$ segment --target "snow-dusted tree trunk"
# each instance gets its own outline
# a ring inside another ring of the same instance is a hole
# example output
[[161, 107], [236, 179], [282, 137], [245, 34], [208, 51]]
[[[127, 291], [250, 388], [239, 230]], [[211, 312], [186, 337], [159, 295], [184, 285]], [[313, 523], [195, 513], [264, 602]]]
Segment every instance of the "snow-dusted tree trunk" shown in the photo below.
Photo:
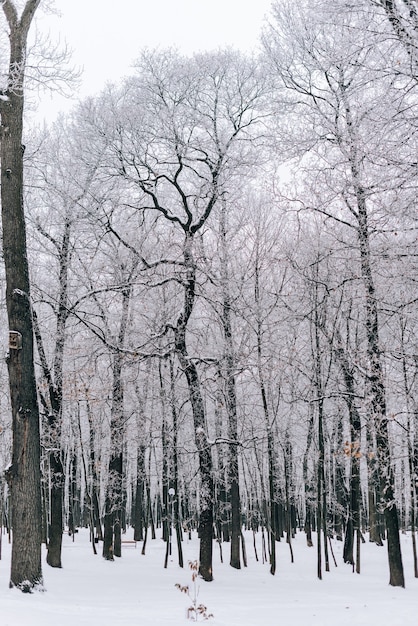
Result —
[[29, 29], [40, 0], [28, 0], [19, 19], [16, 8], [11, 0], [5, 0], [0, 4], [8, 23], [10, 50], [7, 84], [0, 92], [0, 113], [1, 117], [0, 140], [2, 225], [3, 229], [3, 252], [6, 275], [6, 297], [10, 337], [8, 364], [13, 422], [13, 446], [12, 463], [7, 473], [9, 487], [11, 491], [13, 514], [13, 541], [10, 585], [28, 592], [42, 582], [41, 555], [41, 508], [39, 416], [33, 357], [33, 333], [23, 196], [23, 148], [22, 144], [24, 93], [24, 75], [26, 60], [26, 46]]
[[209, 581], [213, 579], [212, 563], [213, 545], [213, 518], [214, 490], [211, 447], [208, 440], [206, 418], [198, 371], [194, 361], [190, 358], [187, 347], [186, 334], [195, 301], [196, 277], [196, 267], [193, 252], [193, 233], [186, 231], [185, 236], [183, 254], [185, 273], [183, 307], [175, 325], [175, 347], [177, 356], [188, 383], [190, 401], [192, 409], [195, 440], [199, 461], [200, 479], [199, 502], [200, 500], [199, 521], [200, 551], [199, 558], [199, 572], [204, 580]]
[[230, 283], [228, 253], [226, 202], [221, 203], [221, 220], [220, 227], [221, 249], [222, 321], [225, 345], [224, 350], [225, 395], [228, 419], [228, 436], [229, 440], [228, 453], [228, 487], [231, 512], [231, 542], [230, 565], [238, 570], [241, 566], [240, 553], [241, 529], [241, 509], [239, 479], [238, 448], [238, 425], [235, 369], [236, 365], [235, 361], [232, 328]]
[[40, 392], [41, 401], [47, 415], [46, 427], [47, 431], [46, 435], [48, 443], [50, 476], [50, 517], [48, 531], [48, 546], [47, 563], [52, 567], [62, 567], [61, 557], [63, 522], [63, 505], [65, 473], [62, 461], [61, 438], [61, 428], [63, 404], [63, 373], [66, 323], [69, 315], [68, 300], [68, 278], [71, 249], [70, 237], [72, 224], [71, 219], [67, 216], [64, 225], [61, 239], [57, 239], [41, 230], [42, 234], [48, 238], [54, 246], [57, 254], [59, 272], [58, 299], [56, 310], [56, 331], [53, 367], [49, 366], [38, 321], [34, 313], [35, 335], [42, 373], [46, 384], [46, 393]]
[[121, 532], [123, 499], [122, 494], [123, 462], [124, 410], [124, 389], [122, 376], [124, 357], [122, 350], [124, 346], [128, 328], [128, 317], [131, 294], [131, 287], [128, 279], [128, 284], [122, 287], [122, 296], [120, 322], [116, 346], [112, 356], [112, 393], [110, 431], [110, 456], [108, 472], [108, 482], [106, 490], [104, 524], [103, 557], [107, 560], [113, 560], [114, 556], [121, 557]]
[[379, 326], [377, 300], [370, 260], [370, 248], [366, 206], [364, 192], [361, 185], [357, 185], [358, 211], [359, 226], [358, 230], [362, 275], [364, 283], [366, 304], [366, 322], [367, 348], [369, 360], [369, 369], [368, 378], [370, 411], [376, 434], [377, 457], [380, 480], [381, 498], [381, 505], [384, 510], [384, 514], [387, 532], [387, 542], [390, 577], [389, 583], [394, 586], [405, 586], [400, 542], [398, 514], [395, 496], [395, 483], [389, 439], [388, 419], [386, 403], [386, 395], [379, 340]]

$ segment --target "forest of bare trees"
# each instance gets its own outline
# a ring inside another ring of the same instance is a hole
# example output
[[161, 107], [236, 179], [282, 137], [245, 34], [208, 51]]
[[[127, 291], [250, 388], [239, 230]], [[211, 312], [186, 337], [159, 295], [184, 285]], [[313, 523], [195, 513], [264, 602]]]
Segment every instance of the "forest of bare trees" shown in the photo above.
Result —
[[[275, 0], [261, 38], [260, 51], [251, 55], [229, 49], [184, 56], [174, 49], [140, 52], [131, 76], [85, 100], [42, 131], [23, 124], [25, 38], [40, 0], [27, 0], [19, 17], [13, 1], [0, 2], [10, 40], [10, 59], [0, 83], [2, 242], [1, 297], [2, 339], [9, 352], [0, 364], [0, 523], [13, 538], [11, 585], [26, 589], [41, 583], [40, 543], [48, 545], [48, 567], [66, 567], [61, 554], [62, 533], [89, 526], [92, 548], [108, 560], [122, 556], [124, 531], [131, 526], [145, 553], [149, 540], [161, 535], [183, 566], [182, 538], [195, 529], [200, 537], [199, 572], [205, 581], [214, 578], [212, 552], [216, 541], [234, 569], [247, 565], [243, 529], [262, 533], [264, 550], [272, 575], [277, 571], [276, 541], [291, 543], [296, 533], [306, 533], [307, 550], [317, 550], [317, 577], [329, 569], [333, 541], [344, 541], [344, 561], [361, 575], [361, 547], [364, 540], [387, 546], [389, 584], [401, 587], [418, 572], [416, 545], [418, 481], [418, 214], [417, 210], [418, 8], [417, 0], [312, 0]], [[409, 530], [415, 571], [404, 571], [399, 536]]]

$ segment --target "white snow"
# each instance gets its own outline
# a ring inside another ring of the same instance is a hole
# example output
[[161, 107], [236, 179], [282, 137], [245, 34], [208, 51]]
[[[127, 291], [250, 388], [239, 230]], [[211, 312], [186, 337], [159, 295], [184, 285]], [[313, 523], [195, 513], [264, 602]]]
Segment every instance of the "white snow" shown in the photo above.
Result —
[[[386, 548], [367, 543], [362, 545], [362, 573], [358, 575], [342, 562], [342, 544], [334, 541], [333, 545], [338, 567], [331, 563], [330, 570], [320, 582], [316, 576], [316, 548], [307, 548], [303, 533], [298, 534], [293, 543], [295, 563], [291, 565], [289, 549], [284, 540], [277, 545], [277, 574], [271, 577], [268, 564], [261, 562], [261, 536], [257, 535], [257, 547], [260, 561], [256, 563], [251, 533], [245, 533], [249, 567], [238, 571], [229, 567], [229, 545], [223, 544], [224, 563], [220, 564], [219, 547], [214, 543], [214, 582], [199, 581], [199, 599], [215, 617], [208, 622], [214, 626], [372, 626], [418, 626], [418, 580], [413, 577], [411, 538], [406, 535], [402, 536], [403, 555], [406, 577], [406, 589], [389, 587]], [[66, 534], [63, 543], [63, 570], [52, 569], [44, 561], [43, 566], [46, 593], [25, 594], [8, 586], [10, 567], [10, 547], [4, 534], [2, 538], [2, 559], [0, 563], [0, 620], [1, 626], [174, 626], [192, 624], [185, 616], [190, 600], [175, 587], [176, 583], [191, 585], [191, 573], [186, 566], [183, 570], [178, 567], [175, 544], [167, 570], [163, 568], [165, 545], [161, 539], [148, 540], [146, 556], [141, 555], [141, 543], [123, 548], [123, 557], [112, 562], [105, 561], [100, 554], [94, 555], [88, 541], [88, 532], [82, 529], [73, 539]], [[194, 534], [192, 541], [184, 540], [185, 563], [198, 557], [198, 541]]]

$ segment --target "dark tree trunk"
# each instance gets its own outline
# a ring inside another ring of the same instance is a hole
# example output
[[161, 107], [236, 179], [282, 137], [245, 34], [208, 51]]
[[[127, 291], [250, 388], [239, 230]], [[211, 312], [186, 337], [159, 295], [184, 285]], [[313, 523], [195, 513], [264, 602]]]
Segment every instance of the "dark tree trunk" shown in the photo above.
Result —
[[[42, 338], [35, 311], [33, 313], [34, 331], [42, 370], [48, 390], [47, 398], [40, 392], [40, 396], [45, 409], [48, 413], [44, 436], [45, 446], [48, 451], [50, 479], [51, 486], [49, 497], [49, 513], [47, 562], [51, 567], [62, 568], [61, 558], [63, 523], [63, 503], [65, 475], [61, 457], [61, 443], [60, 439], [62, 407], [62, 367], [64, 343], [57, 341], [55, 351], [55, 382], [44, 351]], [[57, 338], [61, 331], [63, 336], [67, 314], [61, 301], [58, 316]], [[66, 279], [61, 285], [61, 297], [64, 291], [66, 301]], [[60, 328], [62, 321], [64, 325]]]
[[179, 567], [183, 567], [184, 563], [182, 545], [182, 531], [180, 511], [179, 475], [178, 442], [178, 418], [175, 393], [174, 367], [172, 358], [170, 357], [169, 363], [170, 369], [170, 399], [172, 414], [173, 438], [173, 474], [172, 481], [174, 492], [173, 499], [174, 523], [175, 527], [177, 546]]
[[77, 523], [77, 505], [76, 501], [77, 497], [77, 457], [73, 454], [70, 462], [69, 477], [69, 504], [68, 527], [69, 535], [73, 535], [73, 539], [76, 531]]
[[124, 499], [123, 494], [123, 455], [121, 451], [114, 459], [110, 471], [113, 472], [116, 477], [116, 482], [114, 490], [114, 502], [115, 508], [113, 520], [113, 545], [114, 549], [113, 552], [115, 557], [122, 557], [122, 537], [123, 503]]
[[122, 377], [123, 361], [123, 355], [121, 351], [124, 345], [128, 322], [129, 305], [131, 293], [131, 287], [127, 280], [127, 285], [122, 290], [121, 316], [117, 344], [113, 354], [112, 372], [113, 376], [112, 389], [111, 421], [110, 426], [111, 444], [108, 481], [105, 502], [103, 557], [107, 560], [113, 560], [114, 556], [121, 557], [121, 552], [122, 509], [123, 505], [123, 447], [124, 425], [123, 418], [124, 406], [124, 394]]
[[318, 452], [317, 475], [317, 557], [317, 575], [320, 580], [322, 579], [322, 538], [321, 533], [323, 533], [326, 541], [326, 529], [324, 526], [324, 522], [326, 514], [323, 506], [325, 485], [324, 482], [324, 448], [323, 425], [323, 403], [321, 399], [318, 403]]
[[323, 328], [323, 315], [320, 309], [321, 301], [319, 274], [319, 262], [317, 261], [315, 265], [315, 271], [313, 291], [313, 310], [312, 349], [314, 364], [314, 372], [313, 385], [315, 393], [315, 402], [317, 409], [317, 440], [318, 444], [317, 479], [317, 514], [316, 518], [317, 530], [317, 577], [322, 580], [322, 541], [321, 532], [323, 536], [323, 545], [325, 561], [325, 570], [329, 572], [328, 545], [327, 516], [327, 498], [325, 474], [325, 437], [324, 433], [325, 421], [324, 399], [326, 383], [323, 371], [323, 352], [321, 348], [320, 333], [320, 329]]
[[276, 505], [276, 466], [274, 456], [274, 437], [268, 405], [267, 396], [262, 360], [263, 353], [262, 346], [262, 336], [263, 332], [261, 311], [260, 308], [260, 266], [259, 251], [257, 247], [255, 269], [254, 297], [256, 308], [256, 330], [257, 352], [257, 368], [259, 381], [260, 391], [267, 437], [268, 478], [269, 484], [269, 506], [268, 519], [270, 554], [270, 572], [273, 576], [276, 571], [276, 547], [275, 543], [278, 538], [277, 528]]
[[50, 520], [48, 538], [48, 543], [47, 562], [50, 566], [59, 568], [62, 567], [61, 558], [63, 523], [63, 512], [64, 474], [59, 450], [54, 454], [50, 453], [51, 488], [50, 497]]
[[103, 529], [104, 527], [103, 542], [103, 550], [102, 554], [104, 559], [112, 561], [114, 560], [113, 539], [113, 514], [111, 500], [107, 500], [104, 518], [104, 522]]
[[240, 555], [241, 527], [241, 509], [239, 479], [238, 440], [238, 430], [236, 384], [234, 371], [235, 365], [234, 347], [232, 333], [231, 308], [231, 299], [229, 283], [228, 250], [226, 216], [226, 204], [222, 201], [221, 216], [221, 233], [222, 259], [221, 276], [223, 304], [222, 322], [223, 326], [225, 347], [225, 393], [228, 418], [228, 436], [229, 440], [228, 457], [228, 472], [229, 494], [231, 509], [231, 544], [230, 565], [238, 570], [241, 566]]
[[144, 490], [145, 468], [145, 446], [139, 443], [137, 455], [137, 472], [134, 507], [134, 540], [141, 541], [143, 537], [145, 517], [144, 504]]
[[162, 418], [161, 421], [161, 434], [162, 456], [162, 488], [161, 511], [163, 538], [165, 542], [169, 543], [169, 492], [170, 470], [170, 456], [167, 426], [167, 419], [166, 415], [167, 407], [166, 396], [162, 374], [162, 363], [160, 359], [158, 364]]
[[302, 469], [303, 475], [303, 480], [305, 496], [305, 517], [304, 530], [306, 535], [306, 539], [308, 547], [313, 547], [312, 536], [312, 526], [313, 508], [314, 496], [313, 492], [312, 481], [308, 474], [308, 462], [309, 454], [313, 438], [314, 428], [314, 417], [313, 404], [310, 408], [309, 422], [306, 445], [305, 452], [304, 452]]
[[383, 547], [383, 545], [379, 518], [380, 516], [377, 510], [377, 504], [379, 497], [378, 472], [376, 455], [371, 423], [366, 424], [367, 448], [367, 455], [368, 481], [368, 506], [369, 528], [369, 541]]
[[218, 542], [230, 542], [230, 505], [228, 489], [226, 451], [226, 445], [223, 441], [224, 432], [223, 429], [223, 410], [225, 402], [224, 375], [220, 366], [217, 372], [217, 385], [214, 411], [215, 417], [215, 434], [217, 442], [216, 448], [217, 454], [216, 483], [215, 481], [215, 506], [214, 511]]
[[22, 143], [23, 121], [23, 87], [27, 37], [31, 22], [40, 0], [28, 0], [19, 20], [15, 7], [10, 0], [5, 0], [1, 7], [7, 19], [9, 30], [10, 51], [8, 84], [0, 104], [1, 125], [0, 131], [1, 193], [3, 240], [3, 254], [6, 277], [6, 299], [10, 339], [8, 363], [13, 435], [12, 463], [6, 475], [11, 493], [13, 516], [13, 538], [10, 585], [29, 592], [42, 582], [41, 555], [42, 523], [40, 476], [40, 445], [39, 414], [33, 356], [33, 332], [23, 199], [23, 154]]
[[[89, 391], [87, 387], [85, 389], [86, 409], [89, 427], [89, 472], [91, 479], [90, 501], [92, 524], [91, 533], [92, 531], [92, 541], [103, 541], [103, 533], [101, 524], [99, 499], [98, 495], [99, 483], [99, 478], [97, 472], [97, 468], [95, 448], [95, 432], [92, 413], [89, 398]], [[79, 419], [80, 440], [81, 442], [81, 425]], [[94, 528], [97, 534], [94, 537]]]
[[175, 330], [175, 346], [180, 365], [185, 375], [187, 380], [194, 425], [196, 447], [198, 452], [200, 479], [200, 498], [199, 527], [200, 546], [199, 565], [199, 573], [205, 581], [213, 581], [213, 568], [212, 564], [213, 546], [213, 519], [214, 489], [211, 447], [208, 441], [206, 419], [198, 372], [195, 364], [188, 355], [186, 340], [187, 327], [193, 308], [195, 297], [196, 269], [192, 252], [193, 236], [190, 232], [185, 232], [184, 261], [186, 272], [186, 278], [184, 292], [184, 305], [183, 310], [178, 319]]
[[387, 535], [389, 570], [390, 574], [389, 585], [405, 587], [399, 532], [399, 525], [397, 508], [394, 493], [394, 475], [392, 466], [384, 383], [380, 356], [378, 315], [374, 284], [371, 270], [367, 220], [367, 216], [365, 206], [364, 193], [360, 187], [359, 192], [359, 218], [360, 222], [359, 235], [363, 279], [366, 292], [366, 325], [370, 373], [368, 382], [370, 391], [370, 407], [375, 428], [376, 438], [377, 457], [380, 479], [381, 506], [384, 510], [384, 516]]
[[356, 567], [356, 572], [360, 574], [360, 543], [354, 541], [356, 533], [359, 540], [360, 534], [360, 498], [361, 494], [360, 479], [361, 437], [361, 422], [359, 413], [355, 404], [355, 387], [354, 370], [348, 359], [347, 353], [343, 345], [342, 338], [338, 330], [334, 330], [335, 337], [334, 352], [341, 367], [346, 393], [344, 396], [348, 409], [350, 428], [350, 434], [351, 440], [345, 452], [350, 460], [350, 479], [349, 508], [343, 555], [344, 562], [349, 563]]
[[293, 496], [293, 487], [292, 483], [293, 469], [293, 453], [290, 439], [288, 431], [286, 431], [285, 438], [285, 457], [284, 461], [285, 473], [285, 500], [286, 504], [285, 513], [286, 539], [289, 546], [292, 564], [294, 561], [292, 542], [293, 531], [292, 524]]

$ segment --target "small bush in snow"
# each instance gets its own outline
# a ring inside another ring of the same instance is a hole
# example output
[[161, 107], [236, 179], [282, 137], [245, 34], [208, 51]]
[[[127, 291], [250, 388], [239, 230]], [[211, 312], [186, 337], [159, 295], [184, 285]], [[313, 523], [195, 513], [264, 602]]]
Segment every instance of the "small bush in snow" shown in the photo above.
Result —
[[198, 561], [189, 561], [188, 564], [191, 571], [192, 583], [192, 588], [190, 589], [189, 585], [182, 585], [178, 583], [174, 586], [189, 597], [192, 603], [190, 607], [187, 610], [187, 619], [197, 622], [199, 619], [208, 620], [213, 617], [213, 613], [207, 613], [207, 608], [203, 603], [198, 604], [199, 589], [197, 582], [199, 567]]

